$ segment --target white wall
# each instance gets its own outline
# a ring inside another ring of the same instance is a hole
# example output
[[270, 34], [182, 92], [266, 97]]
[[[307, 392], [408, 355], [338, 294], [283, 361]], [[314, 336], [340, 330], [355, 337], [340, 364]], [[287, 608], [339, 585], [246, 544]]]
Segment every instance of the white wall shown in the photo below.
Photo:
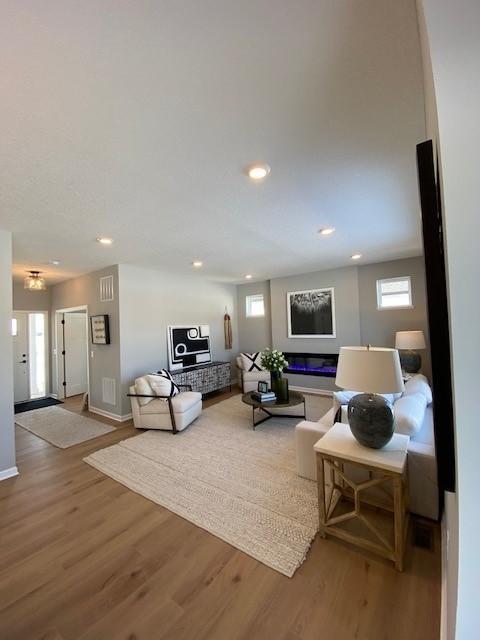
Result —
[[25, 290], [23, 282], [24, 281], [14, 280], [13, 285], [13, 309], [16, 311], [50, 311], [51, 301], [51, 288], [49, 287], [42, 291]]
[[[444, 212], [454, 400], [457, 477], [458, 536], [458, 578], [456, 628], [454, 636], [451, 623], [444, 630], [448, 639], [471, 640], [478, 638], [480, 626], [479, 588], [480, 576], [480, 554], [478, 550], [478, 533], [480, 529], [480, 510], [478, 506], [478, 489], [480, 485], [478, 403], [474, 400], [478, 394], [478, 376], [480, 357], [480, 305], [477, 293], [480, 276], [480, 261], [478, 253], [478, 239], [480, 232], [480, 220], [478, 198], [478, 150], [480, 146], [480, 76], [478, 68], [480, 57], [480, 3], [476, 0], [422, 0], [425, 22], [423, 35], [429, 46], [436, 100], [443, 183]], [[455, 534], [457, 526], [455, 508], [447, 511], [447, 526]], [[450, 601], [454, 598], [454, 576], [450, 573], [448, 589]]]
[[16, 465], [15, 454], [14, 426], [13, 413], [13, 363], [11, 330], [12, 306], [12, 236], [10, 232], [0, 230], [0, 366], [0, 477], [14, 474]]
[[[210, 324], [212, 360], [232, 361], [238, 353], [238, 336], [236, 300], [236, 286], [208, 281], [200, 274], [184, 276], [126, 265], [119, 265], [120, 326], [121, 344], [121, 369], [123, 414], [130, 412], [130, 402], [126, 395], [129, 387], [136, 377], [168, 366], [167, 359], [167, 326], [177, 324]], [[233, 342], [232, 350], [225, 351], [223, 321], [226, 306], [232, 318]]]
[[[51, 314], [52, 336], [51, 352], [52, 374], [52, 391], [56, 392], [55, 382], [56, 378], [55, 357], [53, 353], [55, 346], [55, 311], [62, 309], [88, 305], [88, 315], [109, 314], [111, 345], [92, 345], [89, 331], [89, 353], [94, 355], [89, 358], [90, 401], [92, 407], [121, 417], [120, 363], [120, 342], [118, 288], [118, 266], [116, 265], [57, 284], [51, 288]], [[100, 277], [113, 275], [114, 287], [114, 301], [100, 302]], [[115, 404], [111, 404], [103, 400], [102, 383], [102, 378], [111, 378], [115, 379], [116, 400]]]
[[[268, 347], [272, 347], [272, 333], [270, 299], [270, 281], [261, 281], [259, 282], [242, 284], [237, 286], [238, 329], [239, 350], [243, 352], [250, 353], [261, 351]], [[261, 294], [264, 298], [265, 315], [262, 317], [247, 317], [246, 312], [246, 296]]]

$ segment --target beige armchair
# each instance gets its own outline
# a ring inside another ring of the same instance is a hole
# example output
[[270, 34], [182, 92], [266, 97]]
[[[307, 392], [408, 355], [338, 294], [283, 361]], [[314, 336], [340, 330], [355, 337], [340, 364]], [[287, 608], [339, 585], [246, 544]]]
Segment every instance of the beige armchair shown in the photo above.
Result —
[[239, 355], [236, 360], [238, 375], [238, 383], [244, 393], [257, 390], [259, 381], [264, 381], [270, 384], [270, 374], [267, 370], [257, 371], [245, 371], [242, 359]]
[[[177, 385], [177, 386], [190, 389], [173, 397], [144, 394], [136, 394], [136, 386], [131, 386], [128, 395], [131, 399], [132, 413], [134, 425], [137, 429], [151, 429], [168, 430], [174, 434], [183, 430], [197, 418], [202, 413], [202, 395], [197, 392], [192, 392], [190, 385]], [[152, 398], [147, 404], [140, 404], [139, 398]]]

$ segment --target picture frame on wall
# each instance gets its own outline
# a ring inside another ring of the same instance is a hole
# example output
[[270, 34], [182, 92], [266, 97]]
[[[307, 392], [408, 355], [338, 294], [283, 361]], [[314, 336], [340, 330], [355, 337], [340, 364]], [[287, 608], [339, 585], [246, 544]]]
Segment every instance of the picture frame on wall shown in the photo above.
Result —
[[210, 363], [212, 361], [210, 345], [210, 329], [209, 325], [168, 325], [167, 330], [168, 358], [170, 371], [178, 370]]
[[110, 344], [109, 316], [107, 314], [98, 315], [90, 316], [91, 338], [92, 344], [101, 345], [106, 345]]
[[287, 312], [288, 338], [336, 338], [334, 287], [324, 288], [291, 292], [287, 292]]

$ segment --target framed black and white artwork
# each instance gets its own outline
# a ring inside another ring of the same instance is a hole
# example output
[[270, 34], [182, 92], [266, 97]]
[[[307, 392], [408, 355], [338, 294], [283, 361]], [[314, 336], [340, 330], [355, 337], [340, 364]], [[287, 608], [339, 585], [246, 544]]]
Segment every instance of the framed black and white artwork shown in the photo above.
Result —
[[90, 317], [91, 333], [92, 344], [102, 345], [106, 345], [110, 344], [109, 317], [108, 315], [96, 315]]
[[184, 325], [180, 326], [168, 326], [168, 345], [169, 367], [171, 371], [203, 364], [211, 362], [210, 339], [210, 330], [208, 325]]
[[287, 312], [288, 334], [289, 338], [336, 338], [335, 315], [334, 288], [323, 288], [321, 289], [307, 290], [287, 293]]

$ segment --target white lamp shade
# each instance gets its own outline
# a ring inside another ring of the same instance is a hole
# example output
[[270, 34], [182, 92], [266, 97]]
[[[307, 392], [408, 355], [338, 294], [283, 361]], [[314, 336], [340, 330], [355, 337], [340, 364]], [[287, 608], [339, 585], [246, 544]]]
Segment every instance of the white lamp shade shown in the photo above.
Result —
[[423, 331], [402, 331], [396, 332], [396, 336], [395, 347], [402, 350], [418, 350], [425, 349], [426, 345]]
[[336, 385], [342, 388], [368, 393], [396, 393], [404, 391], [404, 386], [398, 351], [394, 349], [372, 347], [353, 346], [349, 347], [341, 347], [337, 366]]

